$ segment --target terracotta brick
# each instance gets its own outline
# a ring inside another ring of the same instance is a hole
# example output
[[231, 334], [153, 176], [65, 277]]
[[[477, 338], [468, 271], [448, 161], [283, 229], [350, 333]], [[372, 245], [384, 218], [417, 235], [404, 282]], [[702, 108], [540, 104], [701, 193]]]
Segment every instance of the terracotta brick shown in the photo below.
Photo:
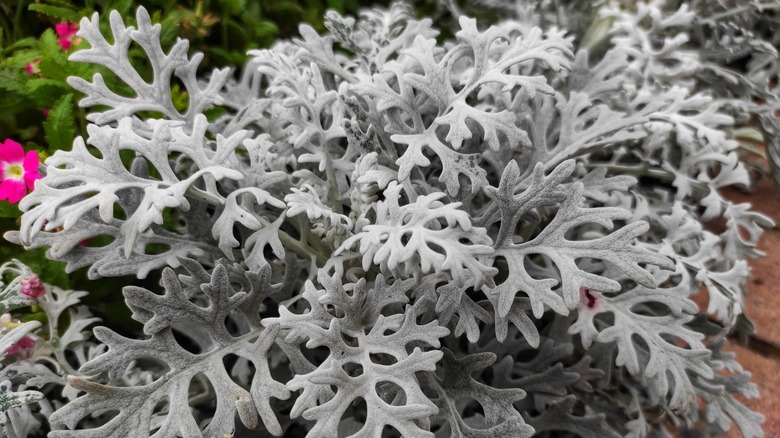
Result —
[[[758, 385], [761, 397], [752, 399], [740, 399], [746, 406], [764, 415], [765, 419], [763, 426], [765, 438], [771, 438], [780, 437], [780, 390], [780, 362], [760, 355], [735, 343], [729, 343], [723, 350], [736, 352], [738, 360], [745, 370], [750, 371], [752, 375], [751, 381]], [[742, 436], [737, 428], [732, 424], [731, 430], [725, 436], [729, 438], [737, 438]]]
[[[766, 438], [780, 437], [780, 325], [777, 321], [780, 314], [780, 294], [777, 289], [780, 282], [780, 229], [776, 228], [766, 231], [759, 243], [759, 248], [767, 254], [765, 257], [749, 261], [752, 272], [751, 280], [747, 287], [747, 296], [745, 306], [745, 313], [755, 324], [757, 328], [756, 336], [760, 342], [767, 343], [762, 347], [772, 358], [757, 353], [758, 348], [751, 345], [749, 349], [733, 343], [728, 344], [726, 350], [736, 352], [743, 367], [752, 373], [752, 381], [758, 385], [761, 392], [760, 398], [743, 400], [748, 407], [763, 414], [766, 418], [763, 426]], [[754, 193], [747, 193], [731, 189], [724, 193], [727, 198], [738, 203], [748, 202], [758, 211], [772, 218], [776, 224], [780, 224], [780, 189], [773, 180], [767, 178], [758, 185]], [[733, 427], [726, 436], [736, 438], [742, 435]]]
[[[757, 336], [779, 348], [780, 346], [780, 325], [776, 322], [780, 312], [780, 294], [776, 290], [780, 280], [780, 229], [776, 228], [765, 231], [759, 243], [759, 249], [766, 253], [764, 257], [749, 261], [752, 272], [751, 282], [747, 287], [747, 297], [745, 307], [745, 313], [755, 324], [757, 328]], [[733, 189], [725, 190], [724, 195], [730, 200], [740, 203], [749, 202], [754, 209], [772, 218], [776, 224], [780, 224], [780, 189], [772, 179], [766, 177], [756, 188], [755, 193], [746, 193]]]
[[780, 294], [778, 290], [780, 283], [780, 264], [778, 263], [780, 254], [780, 230], [774, 229], [766, 232], [759, 243], [759, 248], [767, 254], [765, 257], [749, 261], [751, 269], [751, 279], [747, 287], [747, 295], [745, 305], [745, 313], [753, 321], [757, 328], [756, 336], [780, 348], [780, 325], [777, 321], [780, 314]]

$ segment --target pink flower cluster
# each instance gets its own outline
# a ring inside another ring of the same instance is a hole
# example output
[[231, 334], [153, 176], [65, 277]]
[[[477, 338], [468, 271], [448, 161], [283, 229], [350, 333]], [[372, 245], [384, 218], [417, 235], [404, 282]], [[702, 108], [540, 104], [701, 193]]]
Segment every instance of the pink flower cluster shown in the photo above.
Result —
[[70, 49], [74, 44], [78, 44], [78, 38], [75, 36], [79, 29], [78, 25], [74, 23], [61, 22], [55, 26], [55, 31], [58, 37], [58, 42], [62, 49], [66, 51]]
[[24, 350], [32, 349], [35, 345], [35, 340], [31, 338], [27, 337], [23, 337], [6, 350], [5, 355], [11, 355], [19, 353]]
[[27, 193], [28, 188], [31, 192], [34, 188], [34, 182], [40, 178], [38, 171], [39, 161], [38, 154], [34, 151], [29, 151], [25, 154], [24, 150], [20, 144], [10, 139], [6, 139], [4, 143], [0, 145], [0, 200], [6, 199], [11, 203], [18, 203]]
[[46, 292], [45, 286], [41, 282], [37, 275], [33, 275], [21, 279], [21, 284], [22, 288], [21, 292], [22, 294], [32, 298], [38, 298], [44, 295]]

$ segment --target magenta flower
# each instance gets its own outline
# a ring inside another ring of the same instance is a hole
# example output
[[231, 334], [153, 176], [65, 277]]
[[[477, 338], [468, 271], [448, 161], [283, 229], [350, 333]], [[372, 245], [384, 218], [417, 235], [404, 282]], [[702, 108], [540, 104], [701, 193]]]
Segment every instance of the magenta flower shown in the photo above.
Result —
[[21, 279], [21, 284], [22, 288], [21, 293], [32, 298], [38, 298], [42, 296], [47, 292], [44, 286], [37, 275], [32, 275]]
[[27, 193], [27, 189], [34, 190], [34, 181], [40, 179], [38, 172], [39, 159], [36, 151], [30, 151], [25, 155], [23, 148], [20, 144], [10, 139], [6, 139], [4, 143], [0, 146], [0, 182], [0, 200], [6, 199], [11, 203], [18, 203]]
[[6, 350], [5, 355], [11, 355], [16, 354], [25, 349], [32, 349], [35, 345], [35, 340], [31, 338], [27, 337], [23, 337]]
[[73, 23], [61, 22], [55, 26], [55, 31], [58, 37], [58, 42], [62, 49], [66, 51], [70, 49], [74, 43], [76, 44], [79, 42], [75, 36], [79, 29], [77, 24]]

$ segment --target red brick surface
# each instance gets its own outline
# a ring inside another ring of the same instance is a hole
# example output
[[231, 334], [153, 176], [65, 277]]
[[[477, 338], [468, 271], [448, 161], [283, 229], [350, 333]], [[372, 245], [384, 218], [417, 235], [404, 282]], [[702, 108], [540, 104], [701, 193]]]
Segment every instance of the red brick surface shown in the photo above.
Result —
[[749, 262], [752, 273], [750, 283], [747, 287], [747, 295], [745, 305], [745, 313], [755, 324], [757, 329], [756, 336], [780, 348], [780, 322], [778, 318], [780, 314], [780, 265], [778, 258], [780, 254], [780, 230], [772, 229], [764, 233], [758, 247], [768, 255]]
[[[780, 387], [780, 362], [765, 357], [735, 343], [731, 343], [724, 350], [736, 352], [738, 360], [745, 370], [750, 371], [752, 375], [751, 381], [759, 387], [760, 394], [759, 398], [741, 400], [749, 408], [764, 415], [765, 419], [763, 426], [765, 438], [775, 438], [780, 437], [780, 397], [777, 392]], [[737, 438], [742, 436], [737, 427], [733, 424], [727, 436], [731, 438]]]
[[[751, 282], [747, 286], [747, 297], [745, 307], [745, 313], [757, 326], [756, 340], [746, 348], [734, 343], [729, 344], [725, 349], [737, 353], [738, 360], [746, 370], [752, 373], [752, 381], [758, 385], [761, 392], [760, 398], [756, 399], [743, 400], [747, 406], [765, 416], [764, 436], [768, 438], [780, 438], [780, 229], [775, 228], [765, 232], [758, 247], [768, 255], [749, 262], [752, 270]], [[726, 191], [725, 196], [735, 202], [749, 202], [754, 209], [772, 218], [776, 224], [780, 224], [780, 188], [768, 177], [758, 185], [756, 191], [750, 194], [732, 190]], [[735, 426], [726, 436], [735, 438], [742, 436]]]

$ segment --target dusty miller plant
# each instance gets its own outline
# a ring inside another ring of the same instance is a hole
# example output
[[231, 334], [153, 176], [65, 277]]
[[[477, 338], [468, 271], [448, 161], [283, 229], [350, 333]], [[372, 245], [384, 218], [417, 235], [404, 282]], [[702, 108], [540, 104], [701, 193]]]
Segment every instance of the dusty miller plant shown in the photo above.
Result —
[[[91, 47], [73, 54], [70, 60], [103, 65], [135, 91], [133, 95], [116, 94], [97, 73], [91, 80], [71, 79], [89, 113], [88, 137], [46, 160], [46, 175], [22, 204], [21, 229], [5, 236], [27, 247], [49, 247], [47, 255], [95, 278], [161, 271], [161, 291], [128, 286], [122, 293], [143, 333], [117, 333], [107, 326], [91, 329], [93, 348], [76, 366], [46, 368], [66, 391], [52, 391], [48, 380], [34, 379], [35, 356], [0, 369], [8, 392], [39, 391], [30, 399], [5, 405], [6, 425], [25, 437], [23, 424], [41, 423], [51, 437], [394, 436], [522, 437], [569, 434], [584, 436], [661, 436], [702, 418], [717, 432], [736, 425], [745, 437], [760, 437], [762, 416], [747, 409], [736, 396], [757, 397], [756, 388], [731, 354], [720, 351], [727, 333], [751, 327], [742, 313], [749, 258], [760, 255], [755, 243], [770, 220], [724, 198], [719, 189], [732, 185], [750, 186], [749, 173], [739, 154], [739, 128], [748, 114], [760, 112], [772, 122], [776, 99], [770, 88], [762, 90], [765, 107], [754, 102], [756, 80], [729, 94], [704, 87], [696, 75], [703, 69], [725, 76], [726, 62], [689, 48], [692, 30], [704, 29], [690, 9], [656, 2], [627, 9], [605, 7], [601, 47], [590, 54], [560, 18], [542, 5], [516, 8], [517, 16], [488, 27], [462, 15], [444, 39], [429, 19], [417, 19], [405, 4], [366, 11], [358, 18], [328, 14], [326, 36], [302, 25], [299, 39], [255, 52], [238, 75], [227, 69], [198, 74], [202, 54], [189, 55], [186, 40], [164, 51], [146, 10], [138, 9], [138, 29], [126, 27], [118, 14], [110, 14], [110, 36], [100, 33], [98, 15], [81, 21], [79, 34]], [[131, 44], [141, 47], [154, 69], [153, 78], [142, 78], [126, 55]], [[171, 100], [171, 83], [181, 84], [190, 101], [179, 110]], [[702, 289], [710, 304], [701, 312], [690, 296]], [[81, 331], [94, 322], [83, 314], [71, 317]], [[719, 234], [702, 223], [720, 218], [726, 224]]]

